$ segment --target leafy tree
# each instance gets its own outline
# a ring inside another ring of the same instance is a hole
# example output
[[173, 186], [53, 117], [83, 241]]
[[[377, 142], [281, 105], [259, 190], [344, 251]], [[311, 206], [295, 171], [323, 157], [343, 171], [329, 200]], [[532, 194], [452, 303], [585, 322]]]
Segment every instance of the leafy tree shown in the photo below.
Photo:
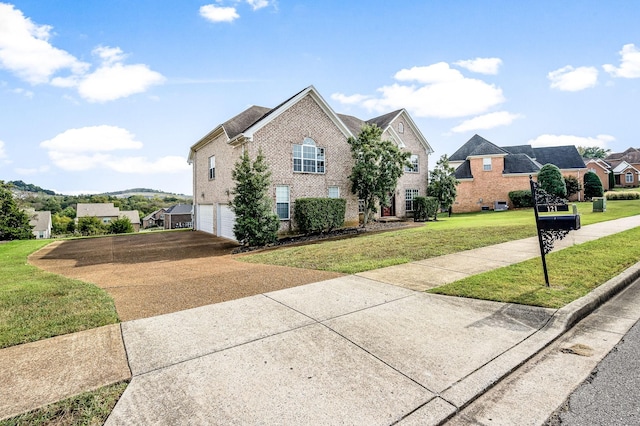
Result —
[[52, 214], [52, 230], [53, 234], [59, 235], [67, 233], [69, 229], [70, 224], [74, 223], [74, 220], [66, 216], [59, 213]]
[[31, 239], [35, 238], [32, 232], [33, 227], [29, 223], [30, 219], [28, 214], [19, 208], [11, 191], [11, 186], [0, 179], [0, 240], [12, 240]]
[[352, 193], [357, 194], [358, 198], [364, 201], [364, 226], [368, 223], [370, 213], [376, 212], [376, 203], [382, 207], [389, 206], [388, 194], [395, 190], [399, 177], [403, 174], [405, 166], [410, 166], [408, 160], [410, 153], [401, 151], [396, 144], [388, 140], [381, 140], [382, 130], [374, 124], [371, 126], [367, 125], [363, 126], [357, 138], [351, 137], [348, 140], [353, 158], [355, 162], [350, 176]]
[[108, 233], [112, 234], [116, 234], [133, 233], [134, 231], [133, 225], [128, 217], [121, 217], [121, 218], [111, 221], [108, 226]]
[[595, 172], [590, 171], [584, 174], [584, 184], [585, 198], [590, 199], [594, 197], [602, 197], [604, 193], [602, 182]]
[[580, 155], [584, 158], [599, 158], [603, 159], [607, 157], [611, 150], [609, 149], [606, 150], [602, 148], [596, 147], [586, 147], [578, 146], [577, 149]]
[[550, 163], [543, 166], [538, 173], [538, 183], [541, 189], [545, 190], [547, 193], [555, 195], [564, 199], [567, 195], [567, 188], [563, 177], [558, 167]]
[[455, 168], [449, 165], [448, 156], [445, 154], [441, 156], [433, 170], [430, 174], [429, 184], [427, 188], [427, 195], [434, 197], [438, 200], [440, 208], [443, 210], [448, 210], [454, 203], [457, 193], [456, 187], [459, 182], [455, 177]]
[[279, 228], [279, 218], [273, 211], [273, 202], [268, 193], [270, 186], [270, 178], [271, 174], [261, 150], [253, 163], [245, 149], [240, 161], [236, 163], [231, 175], [236, 185], [232, 191], [234, 197], [229, 205], [236, 215], [236, 220], [233, 230], [236, 239], [242, 244], [248, 246], [260, 246], [274, 243], [277, 239], [277, 232]]
[[573, 195], [579, 193], [582, 189], [582, 185], [578, 179], [574, 176], [565, 176], [565, 183], [567, 195], [566, 194], [567, 198], [569, 198]]
[[107, 229], [100, 219], [94, 216], [86, 216], [78, 219], [78, 223], [77, 228], [81, 235], [86, 236], [97, 235], [101, 235], [105, 233]]
[[76, 212], [76, 208], [70, 205], [68, 206], [62, 210], [61, 214], [72, 219], [75, 219], [77, 213]]

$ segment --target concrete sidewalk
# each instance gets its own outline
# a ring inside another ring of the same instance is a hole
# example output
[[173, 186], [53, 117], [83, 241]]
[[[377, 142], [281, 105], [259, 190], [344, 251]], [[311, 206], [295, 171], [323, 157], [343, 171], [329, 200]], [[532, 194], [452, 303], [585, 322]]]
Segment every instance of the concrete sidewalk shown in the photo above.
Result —
[[[537, 239], [532, 238], [311, 284], [161, 316], [121, 323], [124, 344], [109, 331], [108, 344], [95, 345], [94, 354], [82, 363], [75, 355], [71, 366], [64, 354], [76, 345], [71, 335], [0, 350], [0, 371], [9, 371], [11, 380], [0, 380], [0, 393], [16, 397], [0, 403], [0, 420], [73, 394], [127, 378], [131, 369], [132, 380], [106, 424], [398, 424], [439, 424], [566, 331], [574, 323], [640, 274], [640, 264], [579, 300], [557, 311], [511, 304], [439, 296], [416, 292], [473, 274], [539, 256]], [[639, 216], [582, 227], [555, 246], [560, 247], [580, 243], [640, 226]], [[105, 341], [104, 332], [88, 331], [83, 338], [95, 334], [96, 342]], [[39, 398], [29, 398], [35, 386], [40, 387]], [[31, 359], [30, 354], [43, 352], [42, 361]], [[25, 354], [21, 363], [13, 362], [20, 353]], [[47, 355], [46, 346], [57, 355]], [[49, 377], [35, 379], [46, 371]]]

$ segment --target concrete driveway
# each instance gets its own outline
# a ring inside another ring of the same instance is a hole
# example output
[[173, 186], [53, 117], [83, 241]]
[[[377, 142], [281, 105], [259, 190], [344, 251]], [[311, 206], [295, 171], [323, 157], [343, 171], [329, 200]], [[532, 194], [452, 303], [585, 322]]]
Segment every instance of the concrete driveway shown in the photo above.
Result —
[[72, 278], [92, 283], [104, 289], [113, 297], [120, 321], [126, 321], [159, 315], [240, 298], [338, 277], [343, 274], [277, 266], [252, 264], [237, 261], [231, 253], [238, 245], [230, 241], [200, 232], [158, 232], [145, 234], [138, 234], [54, 242], [30, 256], [29, 261], [38, 268]]

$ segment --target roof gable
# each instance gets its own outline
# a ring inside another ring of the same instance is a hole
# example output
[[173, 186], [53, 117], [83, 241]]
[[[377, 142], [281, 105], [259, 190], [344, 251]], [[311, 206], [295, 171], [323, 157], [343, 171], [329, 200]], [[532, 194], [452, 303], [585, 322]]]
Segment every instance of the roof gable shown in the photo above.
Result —
[[454, 162], [459, 161], [465, 161], [470, 156], [481, 156], [502, 155], [506, 155], [507, 152], [491, 142], [476, 134], [471, 138], [450, 157], [449, 160]]

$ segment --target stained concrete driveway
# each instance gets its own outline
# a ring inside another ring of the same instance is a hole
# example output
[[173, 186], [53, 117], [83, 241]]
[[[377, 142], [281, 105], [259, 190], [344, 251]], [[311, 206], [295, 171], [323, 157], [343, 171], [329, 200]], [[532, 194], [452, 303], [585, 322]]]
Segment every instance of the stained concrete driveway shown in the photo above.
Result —
[[221, 302], [337, 277], [343, 275], [337, 273], [267, 265], [251, 264], [235, 260], [231, 254], [238, 244], [201, 232], [159, 232], [153, 233], [61, 241], [52, 243], [29, 257], [30, 263], [44, 270], [95, 284], [104, 289], [113, 297], [119, 319], [125, 321], [154, 316]]

